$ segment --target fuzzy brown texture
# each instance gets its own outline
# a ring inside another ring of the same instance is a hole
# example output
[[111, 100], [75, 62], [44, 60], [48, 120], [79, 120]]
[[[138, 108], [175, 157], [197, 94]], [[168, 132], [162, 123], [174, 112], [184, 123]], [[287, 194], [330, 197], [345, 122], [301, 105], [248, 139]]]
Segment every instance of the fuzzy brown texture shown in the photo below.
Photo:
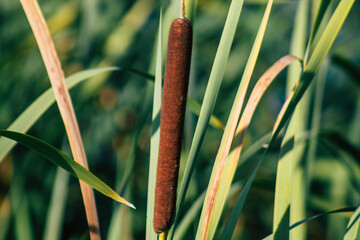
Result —
[[169, 229], [171, 225], [175, 211], [177, 186], [178, 178], [179, 161], [181, 150], [185, 111], [190, 67], [192, 43], [192, 29], [190, 21], [185, 18], [176, 18], [173, 22], [170, 28], [164, 81], [161, 113], [160, 132], [160, 141], [156, 180], [155, 198], [154, 221], [153, 223], [155, 232], [159, 234]]

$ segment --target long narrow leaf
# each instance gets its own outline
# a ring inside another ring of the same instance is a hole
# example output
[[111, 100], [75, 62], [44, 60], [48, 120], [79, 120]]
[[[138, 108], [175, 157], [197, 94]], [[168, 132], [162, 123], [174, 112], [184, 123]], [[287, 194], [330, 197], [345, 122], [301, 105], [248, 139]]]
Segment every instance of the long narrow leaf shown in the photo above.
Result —
[[59, 150], [44, 142], [43, 141], [28, 135], [12, 131], [0, 130], [0, 136], [6, 137], [18, 142], [23, 145], [47, 159], [67, 171], [78, 179], [83, 181], [89, 185], [103, 194], [117, 201], [125, 204], [130, 207], [135, 208], [133, 205], [121, 197], [113, 190], [103, 182], [90, 172]]
[[328, 9], [331, 0], [321, 0], [318, 8], [317, 11], [316, 15], [310, 36], [307, 46], [306, 51], [304, 58], [304, 64], [306, 64], [308, 59], [308, 55], [309, 55], [312, 48], [313, 43], [314, 39], [318, 32], [320, 25], [320, 24], [324, 18], [327, 9]]
[[339, 4], [326, 27], [324, 32], [321, 37], [308, 63], [305, 67], [304, 71], [284, 105], [277, 119], [274, 127], [272, 140], [271, 143], [273, 143], [281, 129], [289, 118], [298, 103], [303, 95], [310, 84], [313, 78], [319, 69], [322, 62], [329, 51], [349, 12], [355, 0], [342, 0]]
[[[51, 88], [46, 91], [40, 96], [26, 109], [20, 114], [17, 118], [6, 130], [13, 131], [22, 132], [26, 133], [51, 105], [55, 102], [55, 98], [53, 90]], [[79, 83], [83, 81], [99, 74], [107, 72], [116, 70], [118, 68], [112, 67], [106, 67], [97, 69], [85, 70], [74, 74], [66, 78], [67, 87], [70, 89]], [[10, 140], [5, 138], [0, 138], [0, 164], [4, 158], [11, 150], [15, 146], [16, 142]]]
[[313, 42], [315, 36], [318, 31], [320, 24], [324, 17], [326, 11], [329, 5], [331, 0], [321, 0], [320, 3], [320, 5], [318, 9], [317, 15], [316, 15], [314, 23], [312, 29], [309, 41], [309, 45], [311, 45]]

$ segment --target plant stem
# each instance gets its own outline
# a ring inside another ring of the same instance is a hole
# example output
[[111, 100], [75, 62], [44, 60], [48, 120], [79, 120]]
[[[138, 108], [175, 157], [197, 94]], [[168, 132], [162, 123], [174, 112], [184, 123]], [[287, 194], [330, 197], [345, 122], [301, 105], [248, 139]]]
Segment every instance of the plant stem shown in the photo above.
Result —
[[185, 18], [185, 0], [181, 0], [180, 13], [180, 18]]

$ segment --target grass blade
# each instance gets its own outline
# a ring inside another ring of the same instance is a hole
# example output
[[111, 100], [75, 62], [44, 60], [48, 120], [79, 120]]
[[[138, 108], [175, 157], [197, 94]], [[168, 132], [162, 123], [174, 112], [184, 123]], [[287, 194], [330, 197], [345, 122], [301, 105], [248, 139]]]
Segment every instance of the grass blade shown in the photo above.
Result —
[[60, 167], [64, 169], [77, 178], [83, 181], [88, 184], [93, 188], [97, 190], [103, 194], [117, 201], [125, 204], [130, 207], [135, 208], [133, 205], [121, 197], [113, 190], [89, 171], [76, 162], [59, 150], [44, 142], [43, 141], [28, 135], [16, 132], [0, 130], [0, 136], [6, 137], [18, 142], [52, 162]]
[[[33, 125], [51, 105], [55, 102], [55, 98], [53, 90], [51, 88], [46, 91], [40, 96], [26, 109], [21, 113], [18, 117], [6, 130], [13, 131], [22, 132], [26, 133]], [[66, 78], [66, 82], [68, 89], [70, 89], [79, 83], [92, 77], [105, 72], [112, 71], [118, 69], [114, 67], [108, 67], [102, 68], [89, 70], [85, 70], [72, 75]], [[15, 146], [16, 142], [10, 140], [5, 138], [0, 138], [0, 164], [5, 157], [11, 150]]]
[[[281, 111], [276, 121], [273, 132], [273, 139], [275, 139], [286, 122], [294, 110], [297, 104], [300, 100], [320, 67], [321, 64], [331, 47], [353, 4], [355, 0], [342, 0], [339, 4], [331, 18], [322, 35], [313, 53], [310, 58], [309, 63], [305, 67], [304, 71], [297, 82], [294, 88], [290, 94]], [[272, 139], [271, 143], [275, 142]]]
[[344, 22], [355, 0], [342, 0], [339, 4], [336, 9], [319, 40], [314, 50], [313, 54], [312, 54], [308, 63], [305, 67], [305, 72], [309, 72], [314, 73], [319, 69], [320, 65], [329, 51], [334, 41]]
[[307, 45], [306, 52], [304, 58], [304, 64], [306, 64], [308, 59], [308, 56], [310, 53], [313, 43], [315, 37], [318, 32], [320, 25], [324, 18], [327, 9], [328, 9], [331, 0], [321, 0], [318, 7], [315, 19], [313, 24], [312, 29], [309, 40]]
[[315, 36], [318, 31], [320, 24], [324, 17], [326, 11], [329, 5], [331, 0], [321, 0], [318, 9], [312, 29], [309, 41], [309, 46], [312, 44]]

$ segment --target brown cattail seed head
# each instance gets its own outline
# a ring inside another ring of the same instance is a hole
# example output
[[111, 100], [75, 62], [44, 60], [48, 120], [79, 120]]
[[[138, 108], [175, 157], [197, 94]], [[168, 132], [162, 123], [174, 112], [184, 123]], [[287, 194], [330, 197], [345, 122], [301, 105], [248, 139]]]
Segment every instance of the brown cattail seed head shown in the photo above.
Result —
[[169, 229], [172, 222], [175, 210], [179, 163], [181, 149], [187, 93], [190, 67], [192, 43], [192, 29], [190, 21], [185, 18], [176, 18], [173, 22], [170, 28], [169, 34], [167, 55], [163, 91], [161, 114], [160, 133], [160, 141], [156, 180], [154, 221], [153, 223], [155, 232], [158, 234]]

